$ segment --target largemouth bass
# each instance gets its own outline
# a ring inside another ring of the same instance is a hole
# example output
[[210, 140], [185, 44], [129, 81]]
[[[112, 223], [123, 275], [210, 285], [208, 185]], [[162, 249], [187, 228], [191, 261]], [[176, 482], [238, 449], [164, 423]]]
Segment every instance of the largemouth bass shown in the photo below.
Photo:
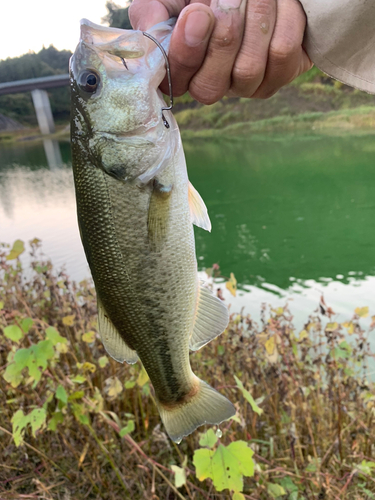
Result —
[[[155, 43], [138, 31], [101, 27], [83, 19], [81, 23], [81, 38], [70, 64], [72, 103], [71, 139], [78, 219], [81, 237], [97, 292], [99, 334], [108, 353], [119, 362], [135, 363], [140, 358], [153, 386], [160, 415], [169, 436], [177, 442], [203, 424], [218, 424], [235, 414], [234, 406], [224, 397], [193, 374], [189, 360], [189, 349], [197, 350], [224, 331], [228, 323], [227, 307], [206, 288], [200, 285], [198, 278], [193, 228], [193, 223], [210, 231], [211, 225], [204, 202], [188, 180], [184, 155], [177, 124], [173, 116], [168, 112], [168, 125], [163, 119], [161, 108], [166, 105], [158, 88], [165, 75], [165, 62], [162, 53]], [[155, 26], [149, 33], [167, 49], [173, 25], [169, 22]]]

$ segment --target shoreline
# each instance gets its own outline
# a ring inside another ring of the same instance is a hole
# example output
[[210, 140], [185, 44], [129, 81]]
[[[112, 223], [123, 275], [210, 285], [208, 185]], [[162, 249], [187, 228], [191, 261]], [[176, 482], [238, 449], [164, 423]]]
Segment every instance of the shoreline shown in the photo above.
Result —
[[[282, 115], [251, 121], [237, 121], [222, 127], [215, 127], [195, 129], [180, 122], [181, 115], [184, 111], [177, 112], [175, 116], [179, 124], [182, 138], [186, 140], [193, 139], [217, 138], [248, 139], [249, 134], [255, 134], [258, 139], [265, 133], [269, 141], [271, 133], [277, 136], [288, 134], [296, 135], [309, 133], [309, 135], [322, 134], [334, 135], [359, 134], [375, 134], [375, 106], [360, 106], [355, 108], [335, 110], [326, 112], [311, 112], [292, 115]], [[22, 130], [0, 132], [0, 144], [7, 144], [24, 142], [33, 143], [45, 139], [69, 141], [70, 137], [68, 124], [57, 126], [58, 130], [54, 134], [42, 136], [37, 128]], [[189, 110], [198, 113], [201, 108], [194, 110]]]

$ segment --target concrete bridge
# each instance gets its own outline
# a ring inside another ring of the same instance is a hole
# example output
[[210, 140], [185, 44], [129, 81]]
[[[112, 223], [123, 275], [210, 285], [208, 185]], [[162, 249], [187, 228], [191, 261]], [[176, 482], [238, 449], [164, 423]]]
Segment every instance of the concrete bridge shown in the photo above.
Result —
[[48, 95], [45, 89], [49, 89], [67, 86], [69, 85], [69, 74], [63, 74], [31, 79], [0, 83], [0, 95], [4, 95], [31, 91], [34, 106], [40, 130], [43, 135], [51, 134], [55, 132], [55, 128], [50, 104]]

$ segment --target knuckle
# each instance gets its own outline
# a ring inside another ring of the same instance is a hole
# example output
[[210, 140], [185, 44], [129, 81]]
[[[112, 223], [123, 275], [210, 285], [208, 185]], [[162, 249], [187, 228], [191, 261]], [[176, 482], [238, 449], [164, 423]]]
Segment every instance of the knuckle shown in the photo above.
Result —
[[211, 46], [209, 50], [211, 53], [213, 47], [217, 48], [223, 51], [231, 51], [235, 45], [236, 47], [238, 43], [238, 37], [236, 33], [231, 29], [223, 33], [213, 33], [210, 44]]
[[282, 37], [278, 39], [271, 43], [270, 50], [270, 58], [271, 58], [280, 62], [285, 62], [289, 60], [300, 48], [300, 44], [293, 37], [287, 36]]
[[234, 66], [232, 74], [234, 85], [239, 85], [242, 87], [251, 86], [255, 86], [259, 85], [262, 80], [264, 73], [264, 68], [262, 65], [254, 63], [254, 64], [249, 63], [248, 65], [244, 66]]
[[212, 86], [199, 84], [191, 82], [189, 86], [189, 92], [194, 99], [203, 104], [207, 105], [211, 105], [217, 102], [223, 97], [224, 93], [219, 92], [217, 88], [213, 88]]

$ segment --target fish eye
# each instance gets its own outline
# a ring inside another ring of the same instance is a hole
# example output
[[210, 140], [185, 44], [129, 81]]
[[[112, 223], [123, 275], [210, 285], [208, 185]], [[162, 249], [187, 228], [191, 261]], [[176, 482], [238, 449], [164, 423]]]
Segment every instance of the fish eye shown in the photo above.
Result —
[[95, 93], [99, 84], [100, 80], [99, 75], [93, 71], [91, 70], [85, 70], [80, 74], [77, 82], [79, 86], [84, 92], [91, 93]]

